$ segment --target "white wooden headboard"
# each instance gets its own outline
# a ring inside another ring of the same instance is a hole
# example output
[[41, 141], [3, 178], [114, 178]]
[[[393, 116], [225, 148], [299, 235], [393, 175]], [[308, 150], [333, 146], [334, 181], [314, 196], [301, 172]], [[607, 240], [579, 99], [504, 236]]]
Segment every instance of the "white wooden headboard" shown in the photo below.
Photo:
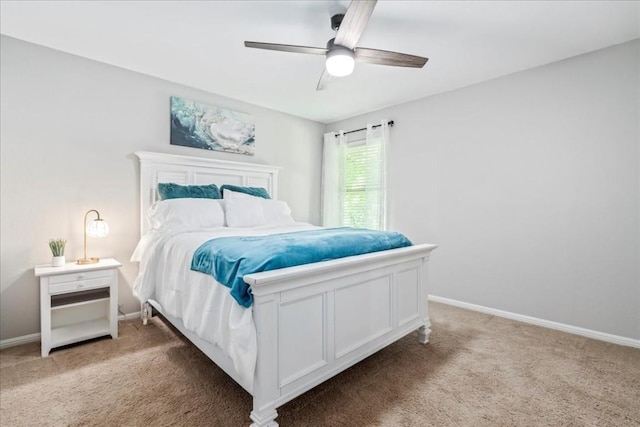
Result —
[[140, 159], [140, 196], [141, 234], [146, 233], [149, 225], [146, 216], [147, 210], [158, 200], [157, 183], [171, 182], [182, 185], [200, 185], [215, 184], [219, 186], [226, 184], [266, 188], [273, 199], [277, 199], [277, 182], [279, 167], [250, 163], [228, 161], [198, 157], [139, 151], [134, 153]]

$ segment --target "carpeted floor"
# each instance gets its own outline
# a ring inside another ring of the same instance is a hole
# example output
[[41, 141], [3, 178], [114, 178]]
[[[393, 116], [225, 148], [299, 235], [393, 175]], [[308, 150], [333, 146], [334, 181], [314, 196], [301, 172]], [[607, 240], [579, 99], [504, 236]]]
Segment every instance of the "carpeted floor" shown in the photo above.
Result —
[[[433, 330], [430, 345], [418, 345], [414, 335], [408, 336], [278, 409], [280, 426], [634, 426], [640, 425], [640, 350], [610, 344], [440, 304], [430, 303]], [[248, 426], [252, 403], [250, 396], [193, 346], [157, 318], [144, 328], [139, 321], [121, 322], [118, 340], [102, 339], [53, 351], [49, 358], [40, 358], [39, 342], [0, 351], [0, 426]]]

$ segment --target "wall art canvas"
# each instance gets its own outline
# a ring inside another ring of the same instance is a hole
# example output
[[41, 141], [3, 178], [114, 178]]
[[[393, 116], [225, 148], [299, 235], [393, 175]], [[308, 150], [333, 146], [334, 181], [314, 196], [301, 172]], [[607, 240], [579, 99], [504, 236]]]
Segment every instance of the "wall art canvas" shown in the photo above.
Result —
[[227, 109], [203, 104], [177, 97], [171, 97], [171, 127], [170, 144], [210, 150], [238, 153], [248, 155], [255, 155], [255, 125], [252, 116]]

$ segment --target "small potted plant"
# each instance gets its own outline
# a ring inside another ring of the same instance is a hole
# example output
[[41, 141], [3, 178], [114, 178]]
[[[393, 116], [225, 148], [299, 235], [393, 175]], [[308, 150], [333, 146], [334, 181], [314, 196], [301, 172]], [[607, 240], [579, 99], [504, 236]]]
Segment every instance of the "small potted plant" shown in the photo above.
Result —
[[60, 238], [56, 239], [49, 239], [49, 246], [51, 250], [53, 256], [52, 261], [52, 266], [57, 267], [64, 266], [66, 262], [64, 253], [65, 247], [67, 241], [63, 239]]

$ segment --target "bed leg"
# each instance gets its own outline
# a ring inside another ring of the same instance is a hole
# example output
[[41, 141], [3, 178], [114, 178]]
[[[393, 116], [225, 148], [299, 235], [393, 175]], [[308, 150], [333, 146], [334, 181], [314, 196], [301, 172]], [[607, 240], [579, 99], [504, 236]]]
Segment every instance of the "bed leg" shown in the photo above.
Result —
[[430, 321], [426, 321], [428, 322], [417, 330], [418, 334], [418, 342], [422, 344], [427, 344], [429, 341], [429, 337], [431, 333], [430, 325], [431, 327]]
[[151, 305], [147, 302], [142, 303], [142, 317], [143, 325], [147, 325], [148, 321], [152, 316], [152, 309]]
[[253, 422], [250, 427], [278, 427], [278, 424], [275, 420], [277, 416], [277, 411], [274, 409], [265, 409], [260, 411], [256, 411], [255, 408], [251, 413], [250, 417]]

